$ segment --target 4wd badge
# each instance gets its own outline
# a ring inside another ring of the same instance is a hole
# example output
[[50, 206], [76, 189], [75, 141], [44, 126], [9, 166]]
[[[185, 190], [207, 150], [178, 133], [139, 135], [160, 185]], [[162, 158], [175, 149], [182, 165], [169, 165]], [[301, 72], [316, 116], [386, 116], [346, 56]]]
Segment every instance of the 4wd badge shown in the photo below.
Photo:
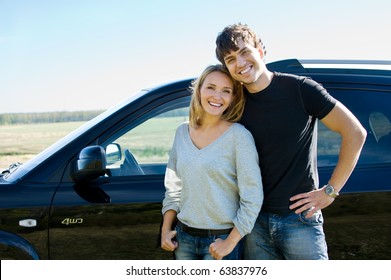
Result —
[[66, 218], [60, 223], [63, 224], [67, 225], [72, 224], [79, 224], [83, 223], [83, 219], [81, 218]]

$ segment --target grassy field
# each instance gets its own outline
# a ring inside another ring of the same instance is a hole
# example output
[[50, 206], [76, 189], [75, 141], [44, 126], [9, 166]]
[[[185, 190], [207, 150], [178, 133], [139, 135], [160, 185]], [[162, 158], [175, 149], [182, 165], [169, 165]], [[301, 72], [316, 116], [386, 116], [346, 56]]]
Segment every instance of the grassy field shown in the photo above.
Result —
[[[47, 123], [23, 125], [10, 125], [0, 126], [0, 170], [6, 168], [11, 164], [17, 162], [24, 163], [66, 135], [85, 123], [86, 122], [61, 122], [59, 123]], [[167, 117], [153, 118], [147, 121], [115, 140], [116, 143], [121, 145], [122, 149], [130, 149], [138, 161], [140, 163], [167, 162], [168, 158], [168, 154], [172, 144], [175, 131], [179, 124], [187, 119], [182, 116], [175, 116], [173, 117]]]
[[5, 168], [15, 162], [25, 162], [69, 133], [83, 124], [85, 122], [66, 122], [62, 123], [50, 123], [34, 124], [10, 125], [0, 126], [0, 170]]

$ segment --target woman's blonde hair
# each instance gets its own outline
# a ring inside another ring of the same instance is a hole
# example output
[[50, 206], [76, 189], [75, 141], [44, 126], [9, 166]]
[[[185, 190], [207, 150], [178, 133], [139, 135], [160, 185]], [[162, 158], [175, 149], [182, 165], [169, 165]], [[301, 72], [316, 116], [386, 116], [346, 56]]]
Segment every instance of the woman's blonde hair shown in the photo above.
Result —
[[244, 108], [245, 101], [242, 86], [241, 84], [233, 79], [226, 68], [220, 64], [211, 65], [206, 68], [198, 78], [193, 81], [190, 88], [192, 92], [191, 102], [190, 103], [189, 122], [191, 126], [196, 127], [202, 125], [203, 120], [204, 110], [201, 104], [201, 88], [206, 78], [210, 73], [215, 72], [220, 72], [228, 76], [233, 82], [233, 99], [231, 103], [221, 116], [222, 119], [231, 122], [235, 122], [239, 121], [242, 116]]

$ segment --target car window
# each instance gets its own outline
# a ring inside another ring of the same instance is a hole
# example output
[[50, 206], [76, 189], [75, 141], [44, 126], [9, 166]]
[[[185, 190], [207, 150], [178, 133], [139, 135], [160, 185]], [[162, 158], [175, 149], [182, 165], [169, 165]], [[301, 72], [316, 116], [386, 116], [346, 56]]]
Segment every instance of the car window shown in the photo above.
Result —
[[382, 112], [378, 112], [374, 111], [373, 113], [372, 111], [369, 117], [369, 122], [371, 130], [371, 132], [377, 143], [385, 140], [390, 134], [391, 130], [391, 126], [390, 121]]
[[[391, 97], [387, 92], [365, 91], [335, 91], [331, 93], [352, 111], [367, 131], [367, 138], [362, 151], [357, 165], [378, 164], [391, 163], [391, 124], [390, 120], [391, 114]], [[331, 131], [320, 122], [318, 122], [318, 163], [319, 167], [326, 166], [333, 166], [337, 163], [341, 140], [340, 135]]]
[[[130, 126], [128, 129], [124, 129], [115, 139], [111, 139], [111, 145], [107, 145], [106, 151], [107, 163], [107, 167], [110, 171], [112, 176], [128, 176], [137, 175], [164, 174], [166, 165], [168, 161], [170, 151], [177, 127], [182, 123], [188, 120], [188, 107], [174, 109], [157, 115], [148, 119], [135, 127]], [[112, 156], [117, 153], [121, 155], [118, 157]]]
[[341, 138], [339, 134], [328, 129], [323, 123], [319, 121], [318, 124], [318, 163], [319, 167], [324, 166], [334, 166], [337, 161], [341, 142]]

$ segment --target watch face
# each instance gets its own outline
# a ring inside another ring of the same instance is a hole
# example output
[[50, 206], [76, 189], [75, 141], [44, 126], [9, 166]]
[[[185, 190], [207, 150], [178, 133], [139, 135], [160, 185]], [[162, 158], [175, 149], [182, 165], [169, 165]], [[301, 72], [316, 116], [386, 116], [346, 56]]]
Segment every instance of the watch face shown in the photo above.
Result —
[[339, 194], [335, 192], [334, 188], [330, 185], [326, 185], [325, 192], [325, 193], [333, 198], [336, 198], [338, 195]]
[[326, 194], [330, 195], [331, 194], [335, 191], [334, 190], [332, 186], [328, 185], [325, 190]]

